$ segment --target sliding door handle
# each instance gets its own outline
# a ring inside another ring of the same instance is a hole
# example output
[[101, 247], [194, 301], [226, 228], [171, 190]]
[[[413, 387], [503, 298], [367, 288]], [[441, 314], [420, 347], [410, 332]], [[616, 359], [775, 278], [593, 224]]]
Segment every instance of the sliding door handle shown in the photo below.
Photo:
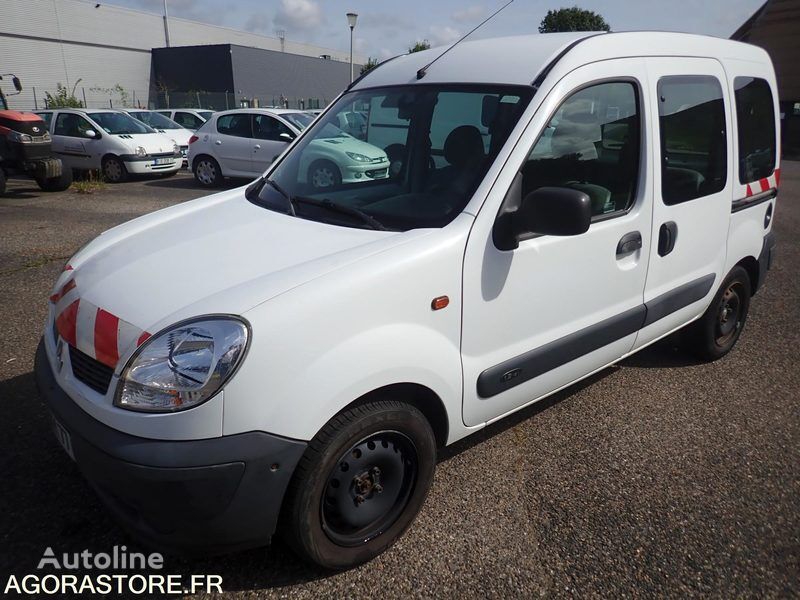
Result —
[[675, 246], [678, 231], [677, 224], [672, 221], [662, 224], [659, 231], [658, 250], [658, 254], [663, 257], [671, 253]]
[[616, 250], [617, 257], [622, 257], [642, 248], [642, 237], [639, 231], [635, 231], [626, 234], [619, 240]]

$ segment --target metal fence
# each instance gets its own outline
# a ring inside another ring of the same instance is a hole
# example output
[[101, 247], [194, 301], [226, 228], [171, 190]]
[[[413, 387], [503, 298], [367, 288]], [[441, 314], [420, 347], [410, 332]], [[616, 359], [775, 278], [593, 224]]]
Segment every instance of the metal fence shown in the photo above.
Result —
[[238, 108], [277, 107], [307, 110], [321, 108], [327, 105], [329, 99], [288, 97], [281, 95], [274, 96], [236, 94], [231, 92], [159, 92], [155, 96], [154, 108], [188, 108], [209, 109], [217, 111]]
[[[85, 108], [126, 108], [175, 109], [184, 108], [207, 109], [217, 111], [238, 108], [288, 108], [302, 110], [324, 108], [330, 101], [326, 98], [309, 98], [287, 97], [282, 95], [272, 96], [251, 96], [229, 92], [159, 92], [150, 94], [134, 90], [104, 89], [81, 87], [75, 89], [74, 98]], [[50, 108], [47, 94], [56, 97], [56, 90], [32, 87], [34, 104], [33, 109]]]

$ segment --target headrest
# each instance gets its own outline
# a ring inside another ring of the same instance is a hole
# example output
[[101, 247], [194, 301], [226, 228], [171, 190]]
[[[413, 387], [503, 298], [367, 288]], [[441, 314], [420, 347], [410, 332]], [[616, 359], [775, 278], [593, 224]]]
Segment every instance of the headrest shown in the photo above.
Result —
[[458, 167], [465, 167], [471, 164], [475, 164], [485, 157], [483, 139], [477, 127], [469, 125], [462, 125], [452, 130], [446, 139], [443, 150], [446, 161], [451, 165]]

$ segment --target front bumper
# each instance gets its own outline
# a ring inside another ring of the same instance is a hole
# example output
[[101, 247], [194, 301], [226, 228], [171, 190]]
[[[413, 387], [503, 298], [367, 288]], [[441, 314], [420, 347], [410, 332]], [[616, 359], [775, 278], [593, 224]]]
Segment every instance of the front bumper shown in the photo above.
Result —
[[132, 174], [143, 174], [173, 172], [177, 171], [182, 167], [183, 159], [179, 153], [178, 155], [137, 157], [128, 155], [122, 157], [127, 171]]
[[269, 542], [275, 530], [284, 495], [295, 467], [306, 448], [306, 443], [258, 431], [217, 438], [192, 441], [169, 441], [145, 439], [120, 432], [101, 423], [82, 410], [58, 385], [47, 357], [44, 346], [40, 341], [35, 360], [35, 374], [38, 388], [58, 424], [68, 435], [69, 450], [81, 472], [122, 525], [145, 544], [167, 552], [192, 555], [215, 554], [264, 545]]

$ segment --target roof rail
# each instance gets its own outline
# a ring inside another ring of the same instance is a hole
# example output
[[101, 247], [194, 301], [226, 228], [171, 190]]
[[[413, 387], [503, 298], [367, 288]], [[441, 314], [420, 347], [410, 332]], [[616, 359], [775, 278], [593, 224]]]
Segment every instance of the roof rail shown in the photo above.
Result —
[[580, 38], [574, 41], [569, 44], [543, 68], [533, 81], [531, 85], [534, 87], [534, 91], [538, 91], [541, 85], [549, 74], [559, 61], [563, 57], [576, 46], [580, 43], [586, 40], [599, 35], [602, 35], [607, 32], [598, 32]]

